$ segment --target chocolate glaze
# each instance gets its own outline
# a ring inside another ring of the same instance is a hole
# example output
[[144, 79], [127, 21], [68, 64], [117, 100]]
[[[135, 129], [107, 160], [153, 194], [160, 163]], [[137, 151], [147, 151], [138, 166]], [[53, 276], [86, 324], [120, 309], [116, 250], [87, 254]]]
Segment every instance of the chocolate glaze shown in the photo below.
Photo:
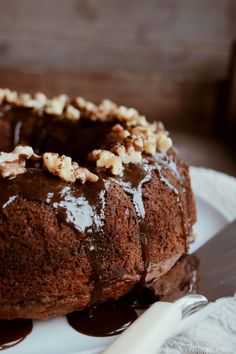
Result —
[[108, 183], [101, 179], [96, 183], [81, 185], [66, 183], [44, 171], [39, 169], [28, 169], [26, 173], [19, 175], [13, 179], [2, 179], [1, 182], [0, 208], [3, 210], [19, 197], [35, 202], [44, 203], [52, 206], [61, 221], [71, 225], [78, 231], [83, 232], [88, 231], [91, 227], [99, 229], [102, 225], [103, 219], [102, 213], [104, 200], [104, 194]]
[[[145, 273], [149, 266], [150, 260], [148, 242], [147, 235], [148, 235], [146, 222], [145, 221], [145, 211], [142, 194], [142, 189], [144, 184], [152, 180], [154, 173], [158, 174], [161, 182], [165, 184], [177, 197], [177, 200], [181, 214], [183, 215], [183, 201], [182, 201], [178, 190], [165, 175], [164, 171], [168, 170], [171, 174], [177, 178], [181, 185], [184, 185], [184, 176], [179, 171], [173, 156], [166, 153], [167, 152], [156, 153], [154, 157], [148, 157], [143, 159], [142, 163], [133, 165], [134, 164], [127, 165], [125, 168], [124, 175], [120, 178], [112, 179], [121, 186], [124, 191], [130, 196], [132, 200], [139, 218], [140, 228], [140, 237], [143, 253], [143, 257], [145, 268]], [[187, 226], [182, 217], [183, 223], [183, 229], [186, 234], [187, 231]]]
[[109, 336], [117, 334], [124, 330], [137, 318], [137, 314], [130, 304], [127, 298], [122, 298], [115, 301], [111, 301], [97, 306], [90, 307], [89, 309], [72, 313], [67, 315], [67, 320], [70, 325], [76, 330], [87, 335], [96, 336]]
[[180, 293], [196, 292], [198, 284], [196, 276], [199, 265], [197, 258], [193, 255], [182, 257], [172, 269], [162, 278], [158, 281], [154, 282], [152, 286], [142, 286], [145, 284], [141, 281], [131, 293], [115, 301], [111, 301], [98, 305], [92, 306], [85, 310], [71, 313], [66, 316], [69, 324], [77, 331], [87, 335], [96, 336], [108, 336], [118, 334], [124, 330], [137, 318], [137, 314], [136, 310], [144, 310], [157, 301], [162, 300], [165, 296], [169, 296], [174, 293]]
[[137, 292], [135, 291], [115, 301], [111, 301], [98, 305], [94, 305], [85, 310], [71, 313], [66, 316], [69, 324], [77, 331], [87, 335], [96, 336], [108, 336], [118, 334], [127, 328], [138, 316], [136, 310], [146, 310], [150, 305], [159, 300], [159, 296], [155, 294], [154, 288], [146, 287]]
[[75, 122], [67, 120], [60, 119], [56, 116], [48, 115], [44, 112], [36, 112], [30, 108], [15, 107], [10, 105], [6, 105], [1, 107], [0, 108], [4, 115], [4, 119], [10, 122], [11, 128], [10, 141], [10, 145], [13, 149], [16, 144], [26, 144], [32, 146], [35, 152], [41, 154], [45, 152], [55, 152], [69, 156], [71, 156], [74, 161], [78, 161], [80, 164], [84, 164], [87, 157], [88, 153], [97, 148], [102, 148], [103, 144], [106, 144], [106, 137], [115, 121], [100, 122], [87, 120], [82, 114], [80, 120]]
[[4, 320], [0, 320], [0, 350], [3, 350], [8, 349], [23, 341], [31, 332], [33, 327], [32, 321], [31, 320], [23, 319], [17, 319], [13, 320], [9, 320], [11, 321]]
[[[145, 209], [143, 204], [142, 191], [143, 185], [148, 182], [153, 178], [153, 173], [158, 173], [162, 182], [174, 193], [178, 195], [178, 191], [165, 176], [162, 172], [165, 168], [168, 169], [182, 181], [182, 176], [179, 174], [173, 157], [165, 153], [156, 154], [155, 158], [150, 158], [143, 159], [142, 163], [136, 165], [132, 164], [125, 166], [124, 175], [121, 177], [111, 177], [106, 174], [100, 173], [100, 178], [98, 182], [91, 184], [87, 183], [83, 185], [77, 183], [73, 184], [66, 183], [54, 176], [41, 169], [29, 168], [25, 174], [19, 175], [14, 179], [2, 179], [1, 184], [0, 207], [4, 211], [9, 205], [20, 197], [25, 198], [34, 202], [43, 203], [47, 204], [53, 207], [58, 217], [62, 222], [70, 225], [78, 231], [86, 235], [84, 243], [86, 252], [93, 268], [95, 281], [95, 287], [93, 297], [93, 302], [96, 303], [104, 284], [100, 281], [103, 273], [103, 266], [101, 256], [106, 248], [105, 241], [98, 242], [105, 239], [104, 234], [104, 221], [105, 217], [104, 212], [106, 203], [105, 196], [111, 182], [117, 183], [131, 198], [139, 218], [140, 232], [140, 241], [142, 246], [143, 258], [145, 269], [145, 276], [150, 262], [149, 251], [145, 219]], [[181, 211], [183, 209], [180, 197], [178, 200]]]

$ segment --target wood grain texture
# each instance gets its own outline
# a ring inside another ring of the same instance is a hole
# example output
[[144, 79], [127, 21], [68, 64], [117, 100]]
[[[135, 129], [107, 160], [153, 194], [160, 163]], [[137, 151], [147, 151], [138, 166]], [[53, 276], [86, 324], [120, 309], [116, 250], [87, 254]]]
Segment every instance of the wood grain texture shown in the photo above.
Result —
[[199, 132], [211, 132], [214, 118], [217, 95], [217, 83], [201, 83], [189, 81], [180, 77], [174, 80], [172, 76], [160, 75], [135, 75], [83, 74], [76, 72], [59, 71], [34, 69], [23, 70], [2, 68], [0, 71], [0, 87], [7, 87], [21, 91], [31, 92], [42, 91], [46, 93], [50, 96], [58, 94], [65, 93], [71, 96], [83, 96], [88, 99], [98, 103], [105, 97], [127, 106], [136, 108], [151, 120], [162, 120], [170, 129]]
[[150, 74], [158, 72], [174, 75], [179, 74], [187, 76], [195, 80], [206, 79], [220, 79], [225, 78], [230, 47], [232, 41], [236, 36], [236, 2], [232, 0], [150, 0], [146, 1], [140, 0], [66, 0], [33, 1], [29, 0], [9, 0], [1, 3], [0, 20], [0, 65], [11, 66], [38, 66], [48, 68], [60, 68], [90, 72], [125, 72]]

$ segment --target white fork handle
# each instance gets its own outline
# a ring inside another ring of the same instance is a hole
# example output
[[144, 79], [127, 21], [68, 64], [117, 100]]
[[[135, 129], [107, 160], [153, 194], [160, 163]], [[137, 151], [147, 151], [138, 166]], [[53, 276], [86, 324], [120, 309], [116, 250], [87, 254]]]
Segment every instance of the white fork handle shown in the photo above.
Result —
[[173, 330], [180, 322], [182, 318], [182, 312], [179, 306], [175, 303], [163, 302], [156, 302], [147, 310], [129, 327], [102, 353], [105, 354], [142, 354], [146, 353], [151, 354], [156, 353], [169, 336]]

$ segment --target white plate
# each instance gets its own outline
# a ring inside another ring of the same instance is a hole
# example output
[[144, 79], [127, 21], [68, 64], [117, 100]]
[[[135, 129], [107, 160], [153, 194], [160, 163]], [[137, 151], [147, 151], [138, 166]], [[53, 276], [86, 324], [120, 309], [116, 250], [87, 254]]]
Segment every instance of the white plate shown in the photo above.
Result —
[[[66, 318], [58, 318], [48, 321], [35, 321], [32, 333], [21, 343], [7, 350], [5, 354], [84, 354], [101, 353], [101, 348], [110, 343], [116, 337], [109, 337], [99, 338], [87, 336], [79, 333], [72, 329], [67, 323]], [[218, 231], [226, 225], [228, 221], [222, 213], [213, 206], [202, 199], [197, 197], [197, 203], [198, 221], [195, 230], [197, 234], [197, 239], [191, 247], [191, 252], [195, 251]]]

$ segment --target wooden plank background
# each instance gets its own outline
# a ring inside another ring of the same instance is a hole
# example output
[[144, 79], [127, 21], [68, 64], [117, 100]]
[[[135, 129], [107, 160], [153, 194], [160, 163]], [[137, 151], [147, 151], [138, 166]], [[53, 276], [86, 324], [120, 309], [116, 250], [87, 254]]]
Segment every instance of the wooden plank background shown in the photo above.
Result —
[[1, 3], [0, 18], [0, 64], [4, 66], [27, 66], [75, 70], [85, 72], [113, 72], [118, 73], [122, 72], [152, 74], [159, 72], [168, 75], [183, 75], [191, 79], [200, 80], [224, 79], [227, 71], [227, 66], [230, 48], [232, 41], [236, 36], [236, 0], [128, 0], [43, 0], [39, 1], [27, 0], [8, 0]]
[[[236, 175], [235, 150], [227, 146], [230, 131], [232, 140], [236, 140], [236, 74], [236, 52], [231, 50], [236, 40], [236, 0], [63, 0], [8, 0], [1, 2], [0, 13], [0, 86], [30, 92], [43, 91], [50, 95], [65, 93], [69, 95], [81, 95], [98, 103], [105, 96], [121, 104], [137, 108], [151, 119], [161, 119], [172, 133], [183, 158], [190, 163], [214, 168]], [[219, 142], [219, 132], [223, 140]], [[217, 132], [218, 138], [214, 137]]]
[[73, 95], [83, 95], [91, 100], [100, 101], [104, 96], [123, 104], [136, 107], [151, 119], [162, 119], [171, 129], [199, 133], [213, 132], [215, 126], [226, 125], [225, 105], [229, 79], [228, 72], [232, 44], [236, 37], [236, 0], [230, 0], [98, 0], [43, 0], [39, 1], [29, 0], [10, 0], [1, 2], [0, 17], [0, 80], [0, 86], [7, 86], [21, 90], [43, 90], [50, 95], [63, 92]]

